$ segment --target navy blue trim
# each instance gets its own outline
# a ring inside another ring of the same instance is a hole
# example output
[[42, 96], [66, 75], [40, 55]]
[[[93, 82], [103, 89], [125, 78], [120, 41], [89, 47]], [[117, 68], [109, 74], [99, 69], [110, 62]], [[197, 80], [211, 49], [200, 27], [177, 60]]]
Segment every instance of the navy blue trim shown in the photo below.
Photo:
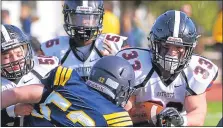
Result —
[[136, 47], [132, 48], [131, 47], [129, 48], [125, 48], [121, 50], [117, 53], [116, 52], [116, 56], [119, 52], [125, 51], [123, 50], [136, 49], [145, 51], [152, 52], [148, 49], [142, 48], [134, 48]]
[[218, 70], [215, 76], [212, 80], [210, 84], [209, 84], [207, 88], [210, 88], [213, 84], [213, 83], [216, 79], [218, 75]]

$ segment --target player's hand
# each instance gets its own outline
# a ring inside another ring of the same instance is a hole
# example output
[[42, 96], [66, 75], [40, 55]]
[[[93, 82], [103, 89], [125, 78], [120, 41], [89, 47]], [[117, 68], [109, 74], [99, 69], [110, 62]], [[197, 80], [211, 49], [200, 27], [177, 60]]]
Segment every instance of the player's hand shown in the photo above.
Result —
[[104, 40], [103, 46], [104, 50], [100, 50], [100, 52], [103, 56], [114, 55], [118, 52], [117, 51], [113, 49], [112, 48], [110, 43], [106, 40]]
[[15, 111], [14, 109], [15, 112], [16, 117], [17, 116], [21, 116], [30, 115], [33, 109], [33, 106], [30, 104], [26, 104], [20, 103], [15, 105]]
[[182, 116], [180, 114], [175, 108], [171, 107], [168, 107], [166, 108], [160, 112], [157, 116], [157, 122], [158, 124], [156, 125], [161, 126], [171, 126], [171, 124], [175, 126], [182, 126], [184, 122], [184, 120]]

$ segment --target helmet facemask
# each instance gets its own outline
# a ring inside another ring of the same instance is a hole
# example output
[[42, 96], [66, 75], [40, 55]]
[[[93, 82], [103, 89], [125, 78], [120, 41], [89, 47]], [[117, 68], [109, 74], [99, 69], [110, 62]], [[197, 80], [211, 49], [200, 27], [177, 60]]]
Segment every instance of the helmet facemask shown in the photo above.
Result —
[[[156, 36], [155, 38], [154, 35], [150, 34], [150, 38], [149, 39], [151, 42], [151, 49], [153, 56], [153, 60], [152, 58], [153, 63], [159, 67], [161, 71], [165, 71], [169, 73], [170, 74], [174, 74], [179, 72], [186, 68], [190, 60], [195, 46], [191, 45], [192, 44], [196, 44], [196, 42], [194, 43], [188, 43], [182, 42], [182, 39], [180, 38], [169, 37], [167, 40], [156, 40]], [[170, 50], [168, 46], [184, 49], [184, 52], [181, 52], [179, 50], [176, 56], [172, 56], [167, 54], [169, 50]], [[178, 40], [179, 42], [176, 41]]]
[[122, 107], [126, 107], [125, 106], [127, 103], [131, 95], [135, 92], [135, 88], [130, 87], [130, 83], [128, 88], [125, 86], [121, 86], [124, 88], [120, 89], [120, 90], [114, 101], [116, 104], [117, 105]]
[[29, 43], [20, 43], [24, 45], [20, 45], [13, 48], [2, 51], [2, 56], [7, 53], [8, 50], [18, 49], [16, 50], [20, 51], [22, 57], [17, 60], [9, 62], [10, 63], [1, 64], [1, 76], [5, 77], [6, 78], [11, 80], [15, 80], [20, 78], [24, 75], [28, 73], [33, 67], [34, 65], [32, 53], [31, 47]]
[[99, 10], [101, 9], [94, 10], [90, 7], [77, 6], [76, 10], [67, 8], [67, 6], [64, 6], [63, 12], [64, 14], [64, 23], [65, 21], [64, 28], [65, 30], [70, 37], [75, 39], [78, 42], [85, 42], [91, 39], [95, 40], [97, 36], [100, 35], [100, 34], [102, 30], [103, 10], [104, 9]]

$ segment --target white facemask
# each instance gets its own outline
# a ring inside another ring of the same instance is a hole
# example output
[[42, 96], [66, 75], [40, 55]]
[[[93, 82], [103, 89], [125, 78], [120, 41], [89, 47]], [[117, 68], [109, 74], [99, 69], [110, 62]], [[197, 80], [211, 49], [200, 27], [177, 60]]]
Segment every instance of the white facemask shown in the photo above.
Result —
[[165, 69], [165, 70], [170, 72], [170, 74], [174, 74], [174, 69], [175, 71], [178, 67], [179, 62], [177, 61], [178, 57], [176, 56], [165, 55], [165, 62], [163, 57], [162, 59], [161, 55], [160, 57], [159, 55], [159, 60], [156, 62], [159, 63], [161, 67]]

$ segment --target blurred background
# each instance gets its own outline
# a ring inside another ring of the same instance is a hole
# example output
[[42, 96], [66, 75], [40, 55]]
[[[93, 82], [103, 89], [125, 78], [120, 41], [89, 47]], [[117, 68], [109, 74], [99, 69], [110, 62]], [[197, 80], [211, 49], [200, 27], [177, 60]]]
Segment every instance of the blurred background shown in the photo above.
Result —
[[[205, 123], [205, 126], [216, 126], [222, 115], [222, 1], [150, 1], [133, 0], [129, 1], [104, 1], [105, 14], [103, 24], [103, 33], [107, 33], [109, 32], [119, 34], [123, 36], [127, 36], [129, 45], [133, 47], [142, 47], [147, 48], [148, 46], [147, 36], [156, 18], [161, 14], [168, 10], [180, 10], [185, 12], [195, 22], [198, 32], [201, 36], [197, 47], [195, 53], [199, 54], [213, 61], [219, 68], [219, 74], [211, 90], [207, 92], [208, 106], [208, 111]], [[32, 38], [32, 45], [35, 52], [40, 48], [40, 43], [57, 36], [66, 35], [66, 33], [63, 28], [63, 18], [62, 9], [63, 1], [1, 1], [1, 23], [12, 24], [19, 27], [28, 35]]]

